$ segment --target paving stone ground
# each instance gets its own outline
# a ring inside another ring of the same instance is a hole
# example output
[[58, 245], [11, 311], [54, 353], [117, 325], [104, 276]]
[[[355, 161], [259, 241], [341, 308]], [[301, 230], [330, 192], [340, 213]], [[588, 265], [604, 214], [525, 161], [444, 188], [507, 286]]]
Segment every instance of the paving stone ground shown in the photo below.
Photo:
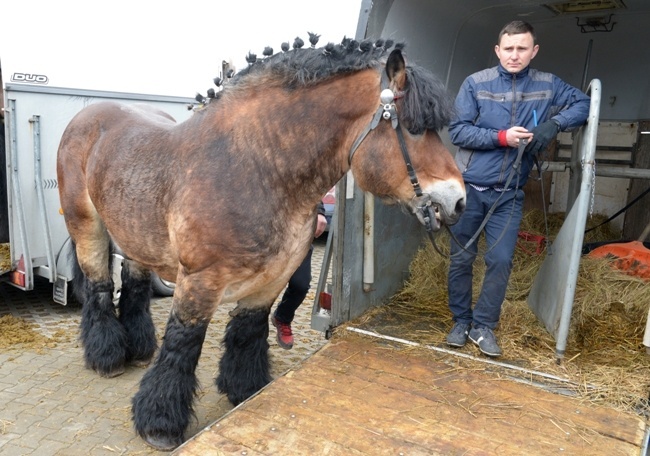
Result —
[[[39, 334], [58, 340], [54, 347], [0, 349], [0, 454], [8, 456], [64, 456], [87, 455], [98, 456], [166, 454], [150, 448], [134, 433], [130, 413], [131, 398], [136, 392], [145, 368], [129, 367], [123, 375], [112, 379], [102, 378], [84, 367], [82, 349], [78, 339], [78, 328], [81, 313], [78, 307], [58, 305], [51, 300], [51, 284], [40, 281], [36, 290], [28, 292], [18, 290], [5, 283], [0, 283], [0, 316], [10, 314], [35, 324]], [[221, 341], [232, 305], [224, 305], [218, 309], [209, 327], [197, 370], [201, 386], [195, 405], [196, 418], [189, 428], [185, 438], [191, 437], [232, 409], [226, 397], [218, 393], [214, 384], [221, 352]], [[294, 349], [287, 351], [278, 347], [272, 326], [269, 337], [272, 374], [275, 379], [327, 343], [323, 333], [310, 329], [312, 303], [323, 257], [325, 242], [319, 239], [315, 243], [312, 264], [312, 290], [296, 315], [293, 325], [295, 340]], [[159, 339], [163, 334], [172, 298], [155, 298], [152, 302], [152, 311]], [[62, 331], [66, 334], [61, 341]]]

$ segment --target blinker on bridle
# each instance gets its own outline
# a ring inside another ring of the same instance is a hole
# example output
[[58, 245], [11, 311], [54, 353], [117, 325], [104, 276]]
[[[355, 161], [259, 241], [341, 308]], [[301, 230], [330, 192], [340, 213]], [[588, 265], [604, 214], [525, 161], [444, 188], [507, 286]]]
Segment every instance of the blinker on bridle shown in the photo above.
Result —
[[415, 208], [424, 225], [434, 247], [437, 252], [444, 255], [439, 249], [436, 244], [433, 235], [434, 232], [432, 222], [435, 218], [435, 215], [430, 198], [421, 198], [424, 196], [411, 160], [399, 121], [396, 108], [394, 101], [403, 97], [404, 92], [398, 92], [397, 96], [388, 86], [388, 79], [385, 71], [382, 71], [381, 83], [382, 91], [380, 95], [380, 105], [370, 122], [352, 145], [349, 155], [349, 165], [351, 165], [352, 159], [358, 148], [369, 133], [377, 127], [382, 119], [391, 121], [392, 127], [396, 132], [403, 158], [405, 162], [410, 181], [416, 196], [421, 204], [417, 204]]

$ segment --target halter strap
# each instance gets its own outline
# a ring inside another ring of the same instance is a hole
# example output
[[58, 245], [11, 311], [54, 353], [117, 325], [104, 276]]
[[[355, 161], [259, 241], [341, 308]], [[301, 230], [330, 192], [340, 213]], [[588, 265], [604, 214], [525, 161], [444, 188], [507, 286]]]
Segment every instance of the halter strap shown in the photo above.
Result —
[[[390, 120], [392, 127], [396, 132], [401, 152], [406, 165], [408, 175], [416, 197], [422, 197], [423, 193], [410, 157], [399, 120], [394, 102], [397, 99], [404, 97], [404, 91], [400, 91], [396, 93], [391, 93], [389, 102], [381, 104], [373, 116], [371, 121], [356, 139], [351, 148], [349, 156], [349, 164], [351, 165], [352, 159], [358, 148], [368, 134], [378, 126], [381, 119]], [[435, 218], [430, 201], [426, 201], [423, 205], [416, 206], [435, 249], [442, 254], [435, 243], [433, 236], [433, 229], [432, 222]], [[386, 72], [382, 70], [380, 87], [382, 91], [388, 88], [389, 81]]]

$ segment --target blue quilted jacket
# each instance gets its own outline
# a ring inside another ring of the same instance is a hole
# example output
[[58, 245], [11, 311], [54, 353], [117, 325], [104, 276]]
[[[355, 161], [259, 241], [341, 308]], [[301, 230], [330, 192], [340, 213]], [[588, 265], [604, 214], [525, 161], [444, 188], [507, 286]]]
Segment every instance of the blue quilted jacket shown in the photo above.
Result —
[[[510, 73], [500, 65], [473, 74], [466, 78], [456, 98], [456, 116], [449, 126], [449, 133], [452, 143], [459, 147], [455, 157], [466, 183], [488, 187], [500, 187], [505, 184], [518, 152], [516, 148], [503, 147], [498, 144], [498, 130], [506, 130], [513, 126], [521, 126], [532, 132], [534, 125], [534, 110], [539, 124], [550, 119], [557, 120], [562, 131], [583, 125], [589, 116], [590, 98], [581, 91], [566, 83], [553, 74], [536, 70], [529, 67], [516, 74]], [[533, 156], [525, 152], [522, 161], [521, 174], [513, 178], [510, 186], [523, 186], [533, 165]]]

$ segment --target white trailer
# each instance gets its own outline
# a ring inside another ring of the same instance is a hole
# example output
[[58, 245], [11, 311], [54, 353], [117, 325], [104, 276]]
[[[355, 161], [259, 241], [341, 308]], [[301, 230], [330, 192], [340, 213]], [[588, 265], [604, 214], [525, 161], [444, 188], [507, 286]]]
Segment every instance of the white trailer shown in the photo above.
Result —
[[[34, 289], [34, 282], [37, 277], [43, 277], [53, 284], [53, 301], [66, 305], [68, 296], [67, 285], [72, 278], [71, 245], [59, 201], [56, 161], [58, 145], [64, 129], [75, 114], [90, 104], [108, 99], [128, 104], [135, 103], [146, 103], [160, 108], [170, 114], [180, 123], [191, 115], [191, 107], [194, 100], [190, 98], [50, 87], [42, 85], [48, 78], [20, 74], [24, 83], [11, 82], [3, 86], [4, 120], [2, 149], [0, 154], [2, 158], [1, 181], [6, 193], [0, 191], [0, 241], [3, 245], [4, 257], [0, 258], [0, 279], [26, 291]], [[164, 290], [156, 276], [154, 282], [160, 291]], [[16, 73], [7, 77], [13, 79]]]

